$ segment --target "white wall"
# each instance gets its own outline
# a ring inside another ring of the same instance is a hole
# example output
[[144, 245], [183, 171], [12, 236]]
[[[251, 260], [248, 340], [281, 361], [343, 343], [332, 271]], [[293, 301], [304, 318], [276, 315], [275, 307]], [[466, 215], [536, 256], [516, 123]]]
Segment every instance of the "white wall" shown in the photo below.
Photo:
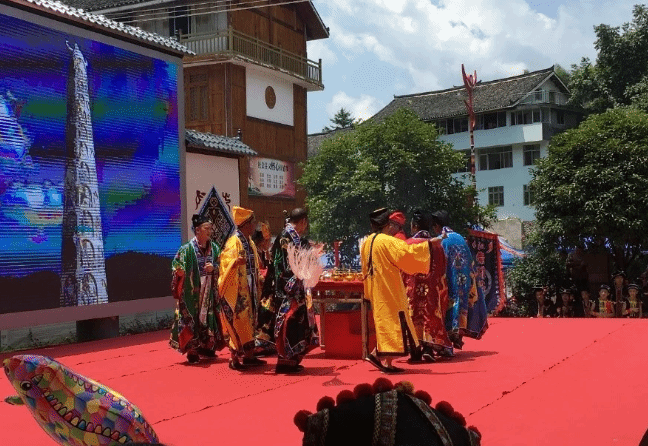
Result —
[[187, 223], [189, 238], [193, 237], [193, 232], [191, 228], [191, 216], [199, 211], [203, 204], [205, 196], [204, 195], [197, 205], [197, 190], [208, 194], [213, 186], [219, 193], [225, 202], [224, 194], [229, 194], [230, 201], [229, 206], [240, 205], [239, 175], [238, 160], [234, 158], [229, 158], [217, 156], [192, 153], [188, 152], [186, 155], [186, 195]]
[[[266, 73], [246, 67], [246, 100], [247, 116], [291, 126], [294, 126], [293, 87], [292, 83]], [[269, 86], [273, 88], [276, 98], [276, 103], [273, 108], [269, 108], [266, 102], [266, 90]]]
[[[524, 166], [523, 151], [523, 144], [516, 144], [512, 146], [513, 150], [513, 167], [493, 170], [485, 170], [481, 171], [477, 170], [476, 175], [477, 186], [480, 191], [478, 197], [480, 203], [485, 205], [488, 204], [488, 187], [500, 186], [504, 186], [504, 206], [497, 208], [498, 219], [517, 218], [523, 221], [535, 220], [535, 211], [533, 207], [524, 205], [523, 185], [528, 184], [532, 180], [531, 169], [534, 166]], [[541, 157], [545, 157], [547, 153], [547, 142], [543, 140], [540, 144], [541, 148]]]
[[[517, 218], [523, 221], [535, 220], [535, 211], [533, 207], [524, 205], [523, 185], [528, 184], [532, 180], [531, 170], [533, 166], [524, 166], [523, 149], [524, 143], [512, 144], [512, 167], [492, 170], [476, 170], [476, 181], [478, 192], [478, 199], [481, 205], [488, 205], [488, 187], [504, 186], [504, 206], [497, 208], [497, 219]], [[548, 141], [534, 141], [540, 144], [540, 157], [547, 157]], [[477, 169], [479, 168], [479, 160], [477, 156]]]

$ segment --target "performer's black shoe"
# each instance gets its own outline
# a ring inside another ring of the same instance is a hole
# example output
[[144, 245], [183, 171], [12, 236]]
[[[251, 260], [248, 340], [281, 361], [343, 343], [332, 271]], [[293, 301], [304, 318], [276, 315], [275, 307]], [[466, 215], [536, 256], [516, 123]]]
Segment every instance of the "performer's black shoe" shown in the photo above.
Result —
[[267, 364], [267, 361], [263, 360], [260, 359], [256, 357], [252, 357], [248, 358], [249, 357], [244, 357], [242, 361], [242, 364], [246, 366], [259, 366]]
[[245, 370], [245, 367], [240, 363], [238, 359], [230, 359], [229, 362], [229, 367], [230, 369], [240, 371]]
[[212, 350], [205, 348], [200, 347], [197, 351], [200, 356], [212, 358], [216, 357], [216, 352]]
[[387, 372], [388, 368], [387, 366], [383, 365], [379, 359], [375, 356], [372, 354], [368, 354], [368, 356], [364, 359], [369, 362], [381, 371], [383, 372]]
[[199, 362], [200, 358], [199, 354], [196, 351], [192, 350], [187, 353], [187, 360], [190, 364], [194, 364]]
[[444, 350], [441, 350], [438, 352], [437, 353], [439, 357], [451, 358], [454, 357], [454, 353], [452, 351]]
[[410, 358], [408, 358], [407, 362], [411, 364], [419, 364], [427, 362], [431, 362], [430, 361], [424, 360], [423, 356], [426, 351], [424, 347], [420, 345], [418, 347], [414, 349], [411, 353]]
[[384, 366], [385, 370], [382, 372], [389, 374], [394, 374], [401, 373], [405, 371], [405, 369], [391, 365], [389, 366]]
[[422, 356], [422, 361], [427, 363], [431, 363], [436, 362], [436, 360], [431, 352], [424, 352]]
[[458, 334], [454, 334], [450, 336], [450, 339], [453, 344], [453, 347], [457, 349], [461, 350], [464, 344], [464, 342], [461, 335]]
[[288, 365], [278, 364], [275, 369], [275, 373], [280, 374], [287, 374], [298, 373], [304, 370], [304, 366], [298, 364], [296, 365]]

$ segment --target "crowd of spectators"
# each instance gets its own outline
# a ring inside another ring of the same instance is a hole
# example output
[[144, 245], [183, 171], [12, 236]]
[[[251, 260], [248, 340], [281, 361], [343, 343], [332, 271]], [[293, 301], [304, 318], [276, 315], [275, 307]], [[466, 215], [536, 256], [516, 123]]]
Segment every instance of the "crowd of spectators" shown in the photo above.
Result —
[[648, 293], [643, 290], [639, 280], [629, 282], [623, 272], [619, 271], [612, 275], [611, 284], [599, 284], [596, 295], [592, 295], [590, 285], [586, 282], [572, 285], [553, 292], [546, 286], [539, 285], [534, 287], [535, 301], [537, 305], [537, 317], [586, 317], [611, 318], [615, 317], [634, 318], [648, 317], [648, 314], [644, 315], [648, 307]]

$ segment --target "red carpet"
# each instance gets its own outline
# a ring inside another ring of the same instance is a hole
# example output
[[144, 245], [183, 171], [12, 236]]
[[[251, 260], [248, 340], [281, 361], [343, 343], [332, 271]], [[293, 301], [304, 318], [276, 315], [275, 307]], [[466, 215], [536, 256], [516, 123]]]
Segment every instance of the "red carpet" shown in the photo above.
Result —
[[[481, 341], [466, 340], [465, 349], [450, 360], [429, 365], [396, 364], [406, 369], [406, 374], [388, 377], [394, 381], [405, 379], [430, 393], [435, 401], [446, 399], [483, 433], [483, 445], [597, 445], [637, 446], [648, 425], [648, 355], [644, 352], [648, 341], [648, 320], [510, 319], [491, 318], [489, 329]], [[270, 358], [267, 366], [243, 373], [229, 370], [224, 351], [216, 360], [197, 366], [189, 366], [180, 355], [168, 347], [167, 331], [43, 349], [32, 352], [53, 357], [72, 369], [115, 389], [138, 406], [153, 425], [162, 442], [170, 446], [215, 445], [300, 445], [302, 436], [291, 420], [298, 409], [314, 410], [318, 399], [324, 395], [333, 396], [362, 382], [371, 382], [383, 375], [361, 360], [326, 359], [319, 349], [304, 360], [306, 373], [290, 376], [273, 374], [276, 358]], [[3, 445], [47, 445], [55, 443], [39, 428], [25, 407], [0, 404]], [[15, 393], [5, 377], [0, 377], [0, 399]]]

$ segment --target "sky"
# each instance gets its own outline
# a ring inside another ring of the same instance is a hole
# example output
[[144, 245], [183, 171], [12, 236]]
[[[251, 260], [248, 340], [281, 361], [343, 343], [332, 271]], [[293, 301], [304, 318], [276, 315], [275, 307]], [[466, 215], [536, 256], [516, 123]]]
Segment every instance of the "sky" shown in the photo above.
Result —
[[584, 57], [596, 60], [594, 26], [601, 24], [616, 26], [631, 21], [633, 7], [639, 0], [373, 0], [313, 0], [314, 5], [330, 32], [330, 38], [307, 42], [308, 58], [316, 61], [321, 58], [324, 90], [308, 93], [308, 134], [320, 133], [341, 108], [348, 110], [354, 118], [367, 119], [384, 107], [396, 96], [444, 89], [462, 85], [461, 64], [465, 65], [467, 73], [477, 72], [477, 80], [488, 81], [559, 65], [568, 70]]

